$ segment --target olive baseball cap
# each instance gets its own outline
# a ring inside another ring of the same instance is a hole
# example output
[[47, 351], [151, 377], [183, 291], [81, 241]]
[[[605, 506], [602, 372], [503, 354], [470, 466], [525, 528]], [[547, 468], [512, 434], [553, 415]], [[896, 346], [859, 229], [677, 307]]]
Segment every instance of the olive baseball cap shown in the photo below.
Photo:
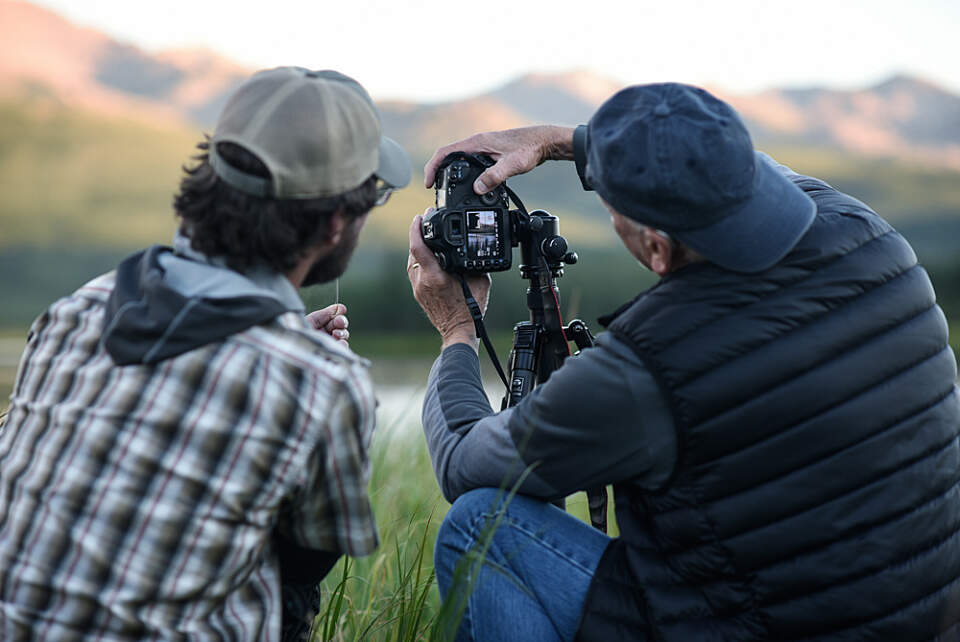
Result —
[[[234, 188], [255, 196], [282, 199], [306, 199], [338, 195], [356, 188], [373, 174], [391, 190], [407, 186], [411, 177], [410, 159], [398, 143], [382, 135], [379, 115], [368, 93], [357, 81], [334, 70], [314, 71], [298, 67], [280, 67], [258, 72], [246, 81], [230, 96], [219, 117], [210, 144], [209, 162], [217, 175]], [[271, 178], [256, 176], [230, 165], [217, 153], [216, 145], [225, 142], [237, 144], [258, 157], [270, 172]]]
[[789, 252], [812, 224], [816, 210], [813, 200], [797, 187], [767, 155], [755, 151], [746, 128], [734, 109], [701, 88], [675, 83], [628, 86], [607, 100], [592, 117], [586, 129], [586, 181], [618, 213], [665, 232], [719, 266], [739, 272], [760, 272], [774, 265]]

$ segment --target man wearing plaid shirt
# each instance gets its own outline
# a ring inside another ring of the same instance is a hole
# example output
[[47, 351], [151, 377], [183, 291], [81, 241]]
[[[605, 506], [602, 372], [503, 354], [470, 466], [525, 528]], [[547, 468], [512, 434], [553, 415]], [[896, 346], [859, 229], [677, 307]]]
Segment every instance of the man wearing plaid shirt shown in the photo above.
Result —
[[304, 617], [282, 612], [315, 586], [341, 555], [366, 555], [379, 543], [366, 490], [375, 405], [366, 363], [347, 349], [345, 307], [336, 304], [305, 317], [296, 287], [335, 279], [344, 270], [369, 211], [410, 179], [409, 163], [401, 147], [381, 135], [379, 116], [361, 85], [336, 72], [281, 68], [257, 73], [231, 96], [196, 166], [187, 171], [174, 204], [181, 223], [173, 248], [153, 246], [52, 305], [32, 326], [0, 439], [0, 638], [56, 640], [276, 640], [305, 632]]

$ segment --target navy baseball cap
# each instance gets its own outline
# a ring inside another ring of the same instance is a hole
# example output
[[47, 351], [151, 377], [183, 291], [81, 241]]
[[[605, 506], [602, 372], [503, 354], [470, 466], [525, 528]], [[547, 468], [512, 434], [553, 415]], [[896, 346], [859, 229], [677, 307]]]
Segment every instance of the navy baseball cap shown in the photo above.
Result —
[[629, 86], [608, 99], [587, 123], [585, 180], [618, 213], [665, 232], [719, 266], [739, 272], [760, 272], [772, 266], [787, 254], [811, 225], [817, 207], [767, 156], [755, 151], [744, 123], [732, 107], [700, 88], [674, 83]]

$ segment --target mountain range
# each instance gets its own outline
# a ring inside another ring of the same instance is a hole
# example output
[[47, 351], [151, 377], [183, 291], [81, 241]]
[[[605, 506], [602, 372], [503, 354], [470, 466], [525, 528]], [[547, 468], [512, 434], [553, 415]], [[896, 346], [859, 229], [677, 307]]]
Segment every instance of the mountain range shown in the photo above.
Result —
[[[178, 121], [194, 128], [209, 129], [230, 91], [253, 71], [210, 51], [196, 50], [151, 53], [96, 31], [74, 25], [56, 13], [19, 0], [0, 0], [0, 96], [46, 95], [71, 107], [113, 116], [152, 121]], [[893, 158], [960, 170], [960, 97], [920, 78], [900, 74], [872, 87], [847, 90], [816, 88], [771, 89], [755, 94], [736, 95], [710, 88], [738, 109], [759, 146], [800, 145], [876, 157]], [[478, 131], [542, 123], [575, 124], [585, 122], [598, 105], [623, 85], [585, 70], [566, 73], [524, 75], [494, 90], [462, 100], [439, 103], [378, 101], [386, 133], [406, 145], [417, 160], [425, 159], [436, 146]]]
[[73, 107], [111, 115], [153, 120], [183, 121], [204, 124], [214, 120], [231, 89], [249, 74], [249, 70], [211, 52], [198, 49], [150, 54], [131, 44], [118, 41], [98, 31], [77, 26], [52, 11], [19, 0], [0, 0], [0, 93], [9, 96], [40, 93], [50, 95]]
[[[143, 245], [168, 242], [176, 226], [170, 199], [203, 131], [209, 132], [229, 93], [253, 71], [211, 51], [197, 50], [155, 53], [76, 25], [57, 14], [20, 0], [0, 0], [0, 302], [0, 327], [23, 327], [49, 303]], [[861, 89], [785, 88], [739, 96], [708, 86], [740, 111], [758, 146], [798, 171], [820, 177], [872, 205], [906, 235], [928, 267], [939, 264], [937, 294], [947, 294], [960, 314], [960, 292], [955, 243], [960, 231], [960, 97], [919, 78], [901, 75]], [[409, 298], [403, 269], [409, 220], [433, 201], [432, 190], [423, 189], [419, 168], [436, 147], [479, 131], [542, 123], [586, 123], [596, 107], [622, 84], [583, 70], [556, 74], [527, 74], [491, 91], [461, 100], [433, 103], [377, 99], [385, 133], [400, 141], [411, 154], [415, 172], [411, 187], [400, 191], [371, 217], [343, 285], [353, 316], [382, 330], [423, 325], [422, 315]], [[561, 230], [582, 259], [563, 281], [574, 307], [597, 314], [613, 309], [624, 293], [637, 286], [637, 265], [622, 250], [596, 197], [582, 191], [568, 163], [547, 163], [536, 171], [509, 181], [528, 207], [546, 209], [560, 218]], [[524, 314], [519, 275], [504, 272], [496, 287], [519, 294], [505, 307], [491, 312], [504, 327]]]

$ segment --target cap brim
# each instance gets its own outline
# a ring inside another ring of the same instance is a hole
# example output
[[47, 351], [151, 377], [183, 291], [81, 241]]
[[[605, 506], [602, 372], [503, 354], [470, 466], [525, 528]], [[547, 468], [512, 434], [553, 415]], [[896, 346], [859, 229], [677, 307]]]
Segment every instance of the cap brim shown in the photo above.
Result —
[[379, 148], [379, 165], [376, 171], [376, 176], [390, 186], [399, 189], [409, 184], [412, 174], [409, 158], [404, 149], [395, 141], [382, 135]]
[[816, 213], [816, 206], [812, 199], [798, 187], [764, 154], [756, 153], [753, 196], [747, 201], [739, 205], [735, 211], [718, 222], [705, 227], [672, 234], [676, 239], [700, 254], [708, 260], [733, 271], [752, 273], [763, 271], [777, 263], [791, 250], [812, 224]]

